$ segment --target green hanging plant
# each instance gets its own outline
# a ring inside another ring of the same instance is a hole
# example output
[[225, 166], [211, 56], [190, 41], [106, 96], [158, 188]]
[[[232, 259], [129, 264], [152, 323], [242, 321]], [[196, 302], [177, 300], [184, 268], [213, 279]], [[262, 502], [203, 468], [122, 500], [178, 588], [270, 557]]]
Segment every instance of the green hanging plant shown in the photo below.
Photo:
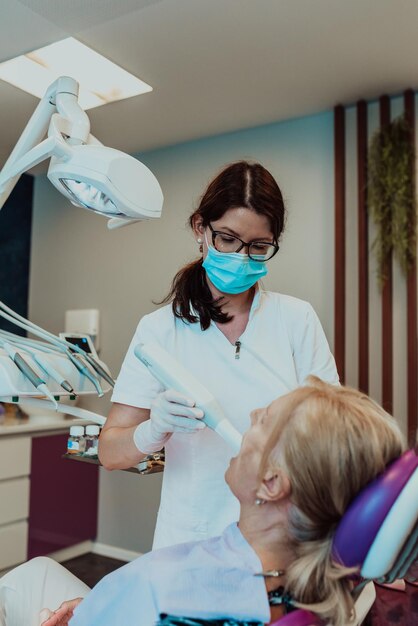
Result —
[[416, 209], [414, 175], [415, 161], [415, 152], [411, 142], [411, 131], [406, 121], [405, 116], [401, 116], [382, 129], [377, 131], [371, 141], [368, 157], [368, 208], [377, 226], [377, 236], [372, 246], [377, 256], [379, 286], [383, 286], [387, 277], [387, 260], [393, 250], [404, 272], [408, 270], [416, 256]]

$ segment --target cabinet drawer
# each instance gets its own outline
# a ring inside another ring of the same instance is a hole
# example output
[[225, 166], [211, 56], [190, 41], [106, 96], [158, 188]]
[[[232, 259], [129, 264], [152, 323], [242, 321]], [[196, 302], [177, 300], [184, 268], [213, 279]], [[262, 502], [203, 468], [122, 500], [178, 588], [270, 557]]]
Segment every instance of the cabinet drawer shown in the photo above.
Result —
[[0, 569], [4, 569], [25, 561], [27, 558], [28, 524], [26, 521], [16, 523], [1, 527], [0, 528]]
[[30, 473], [31, 437], [14, 437], [10, 438], [0, 438], [0, 480], [27, 475]]
[[0, 481], [0, 500], [1, 504], [0, 511], [0, 525], [28, 518], [29, 508], [29, 488], [30, 482], [28, 477]]

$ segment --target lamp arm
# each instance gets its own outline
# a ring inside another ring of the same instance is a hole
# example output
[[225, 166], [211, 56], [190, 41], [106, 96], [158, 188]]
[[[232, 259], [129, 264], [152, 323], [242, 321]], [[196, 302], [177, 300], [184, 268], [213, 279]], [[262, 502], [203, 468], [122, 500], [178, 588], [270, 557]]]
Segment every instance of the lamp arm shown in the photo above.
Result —
[[56, 104], [57, 110], [61, 117], [69, 122], [69, 136], [67, 140], [68, 143], [73, 145], [86, 144], [88, 141], [90, 130], [90, 122], [88, 117], [84, 110], [80, 106], [77, 98], [78, 96], [72, 93], [64, 92], [59, 92], [56, 97]]
[[56, 110], [55, 104], [51, 104], [49, 98], [43, 97], [39, 103], [10, 155], [0, 173], [0, 209], [1, 209], [19, 179], [20, 175], [11, 176], [9, 173], [17, 160], [29, 150], [39, 143], [45, 135], [51, 116]]
[[53, 155], [61, 157], [71, 157], [71, 149], [66, 146], [65, 142], [54, 137], [49, 137], [30, 150], [14, 163], [9, 170], [9, 177], [18, 179], [20, 175]]
[[[15, 163], [39, 144], [46, 134], [52, 116], [58, 109], [62, 117], [68, 120], [71, 125], [70, 143], [84, 143], [88, 140], [90, 125], [87, 115], [77, 102], [78, 92], [78, 82], [69, 77], [60, 77], [49, 86], [45, 94], [40, 101], [0, 173], [0, 209], [2, 208], [21, 175], [26, 170]], [[39, 153], [39, 156], [46, 147], [42, 146]], [[36, 163], [42, 162], [40, 158]], [[44, 158], [48, 157], [46, 153]], [[35, 163], [29, 166], [32, 167]]]

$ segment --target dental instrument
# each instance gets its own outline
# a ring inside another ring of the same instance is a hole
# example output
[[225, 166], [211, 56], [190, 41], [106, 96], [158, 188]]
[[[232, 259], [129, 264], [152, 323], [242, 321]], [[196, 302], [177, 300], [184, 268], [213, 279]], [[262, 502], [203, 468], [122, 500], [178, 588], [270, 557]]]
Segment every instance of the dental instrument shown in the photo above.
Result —
[[[41, 353], [50, 352], [45, 346], [36, 346], [37, 352], [31, 344], [36, 342], [24, 341], [25, 337], [20, 339], [16, 336], [0, 330], [0, 341], [5, 339], [9, 341], [13, 341], [13, 343], [30, 355], [30, 356], [45, 373], [59, 384], [64, 390], [73, 395], [75, 393], [73, 388], [69, 381], [65, 379], [59, 371], [51, 365], [49, 361]], [[40, 349], [41, 355], [39, 352]]]
[[34, 386], [37, 390], [50, 399], [56, 411], [58, 409], [58, 405], [53, 395], [48, 388], [44, 380], [38, 376], [38, 374], [34, 370], [18, 351], [11, 345], [7, 342], [2, 342], [1, 344], [3, 348], [7, 353], [16, 366], [22, 373]]
[[99, 381], [91, 372], [86, 364], [83, 360], [81, 354], [73, 353], [69, 350], [67, 350], [67, 356], [79, 371], [91, 381], [95, 387], [99, 397], [103, 397], [104, 393]]
[[188, 370], [157, 343], [150, 342], [145, 344], [138, 344], [134, 350], [135, 355], [148, 369], [153, 376], [166, 388], [172, 388], [194, 399], [196, 403], [196, 407], [202, 409], [204, 413], [202, 420], [206, 425], [218, 434], [231, 446], [235, 454], [241, 447], [242, 436], [226, 417], [221, 407], [215, 398]]
[[78, 102], [79, 85], [73, 78], [64, 76], [51, 83], [39, 103], [0, 173], [0, 209], [23, 173], [45, 160], [50, 159], [47, 176], [52, 184], [74, 205], [108, 217], [108, 228], [115, 228], [142, 220], [159, 218], [162, 210], [163, 196], [159, 183], [150, 170], [137, 159], [118, 150], [105, 146], [91, 134], [89, 118]]
[[90, 354], [86, 353], [83, 356], [87, 361], [100, 376], [109, 383], [111, 387], [115, 387], [115, 382], [113, 378], [109, 375], [99, 362], [94, 359]]
[[66, 391], [71, 394], [75, 394], [74, 389], [68, 380], [65, 379], [42, 355], [36, 354], [33, 350], [30, 353], [32, 357], [36, 362], [44, 371], [44, 372], [54, 380]]
[[[26, 331], [37, 335], [41, 340], [30, 339], [5, 331], [0, 331], [0, 346], [4, 341], [16, 351], [26, 354], [26, 362], [30, 360], [32, 371], [39, 367], [50, 376], [46, 382], [43, 372], [33, 372], [37, 377], [36, 383], [40, 378], [49, 390], [50, 396], [45, 392], [48, 397], [53, 398], [64, 393], [69, 395], [95, 392], [101, 397], [105, 391], [96, 376], [94, 372], [105, 373], [104, 364], [99, 364], [92, 356], [87, 362], [87, 354], [80, 348], [48, 332], [19, 315], [0, 301], [0, 316], [15, 324]], [[25, 398], [31, 394], [30, 389], [27, 385], [22, 385], [22, 381], [13, 372], [2, 357], [0, 349], [0, 368], [2, 375], [0, 379], [0, 395], [2, 399], [21, 396]], [[79, 378], [74, 378], [74, 372], [78, 372], [82, 377], [91, 383], [91, 389]], [[46, 390], [38, 384], [35, 387], [40, 396], [40, 390]], [[113, 380], [107, 373], [106, 380], [110, 379], [113, 384]], [[60, 386], [51, 385], [53, 381]]]
[[69, 348], [73, 353], [77, 353], [87, 360], [96, 372], [101, 376], [112, 386], [114, 386], [113, 378], [104, 370], [103, 366], [96, 361], [92, 356], [87, 354], [84, 350], [77, 345], [69, 342], [46, 331], [15, 312], [0, 301], [0, 315], [9, 321], [19, 326], [25, 330], [42, 338], [47, 340], [49, 344], [53, 344], [58, 349], [66, 353]]
[[40, 355], [35, 353], [31, 353], [34, 359], [40, 366], [45, 372], [45, 373], [58, 383], [64, 390], [73, 395], [76, 395], [72, 386], [69, 381], [62, 377], [62, 376], [56, 369], [51, 366], [47, 360]]
[[99, 376], [103, 378], [113, 387], [115, 386], [115, 382], [112, 377], [108, 374], [98, 361], [98, 357], [95, 345], [90, 335], [86, 333], [75, 333], [63, 332], [59, 333], [59, 337], [70, 343], [79, 347], [84, 351], [83, 357]]

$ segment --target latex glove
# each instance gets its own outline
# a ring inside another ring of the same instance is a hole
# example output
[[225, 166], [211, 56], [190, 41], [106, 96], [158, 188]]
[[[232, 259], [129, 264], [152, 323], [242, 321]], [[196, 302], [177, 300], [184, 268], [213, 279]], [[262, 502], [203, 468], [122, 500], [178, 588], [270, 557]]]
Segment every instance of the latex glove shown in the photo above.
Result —
[[56, 611], [52, 611], [48, 609], [43, 609], [40, 614], [41, 626], [68, 626], [70, 620], [73, 616], [74, 610], [83, 599], [84, 598], [77, 598], [63, 602], [60, 606]]
[[172, 389], [169, 389], [157, 395], [153, 402], [150, 409], [150, 419], [138, 425], [134, 433], [134, 442], [137, 448], [142, 452], [148, 454], [158, 451], [162, 448], [173, 432], [178, 432], [187, 434], [191, 434], [203, 429], [206, 427], [204, 423], [200, 421], [204, 415], [203, 411], [195, 407], [195, 401], [189, 398]]

